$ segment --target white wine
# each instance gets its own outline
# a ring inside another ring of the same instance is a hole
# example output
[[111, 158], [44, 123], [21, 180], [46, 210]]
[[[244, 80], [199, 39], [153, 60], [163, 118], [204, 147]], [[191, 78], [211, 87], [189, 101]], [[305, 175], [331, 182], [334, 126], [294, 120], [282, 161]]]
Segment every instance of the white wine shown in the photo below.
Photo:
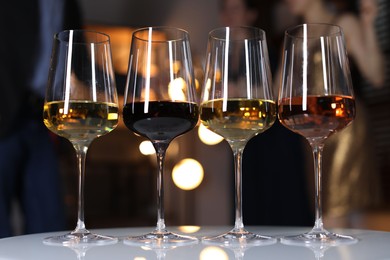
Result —
[[56, 134], [66, 138], [71, 141], [91, 141], [95, 138], [103, 135], [113, 130], [118, 123], [118, 106], [113, 103], [70, 100], [67, 107], [65, 107], [65, 101], [56, 101], [45, 103], [43, 116], [46, 127]]
[[226, 108], [224, 109], [223, 99], [219, 99], [207, 101], [201, 104], [201, 120], [204, 125], [212, 131], [222, 136], [228, 141], [247, 141], [254, 136], [266, 130], [273, 125], [276, 118], [276, 106], [275, 101], [258, 99], [244, 99], [238, 98], [236, 99], [228, 99], [226, 102]]

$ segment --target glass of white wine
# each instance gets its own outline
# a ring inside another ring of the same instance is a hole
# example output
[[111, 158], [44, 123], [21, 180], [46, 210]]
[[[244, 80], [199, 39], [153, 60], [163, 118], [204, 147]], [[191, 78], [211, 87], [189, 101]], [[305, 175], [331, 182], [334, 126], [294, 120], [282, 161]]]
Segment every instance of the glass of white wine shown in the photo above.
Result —
[[250, 27], [227, 27], [215, 29], [209, 33], [208, 48], [206, 59], [205, 81], [204, 83], [200, 111], [201, 122], [210, 130], [222, 136], [230, 145], [234, 155], [235, 163], [235, 226], [231, 231], [215, 237], [205, 237], [202, 241], [210, 243], [223, 243], [224, 245], [240, 243], [253, 244], [271, 244], [277, 241], [273, 238], [251, 233], [244, 228], [242, 212], [242, 197], [241, 182], [242, 156], [246, 143], [253, 137], [265, 131], [272, 126], [276, 118], [276, 105], [273, 99], [271, 77], [265, 31], [258, 28]]
[[118, 100], [112, 62], [109, 36], [101, 33], [81, 30], [70, 30], [58, 33], [54, 36], [54, 40], [43, 114], [44, 123], [49, 130], [69, 140], [73, 145], [77, 155], [79, 176], [78, 203], [78, 218], [75, 230], [67, 234], [44, 239], [44, 244], [108, 244], [117, 242], [117, 238], [94, 234], [86, 229], [84, 219], [84, 183], [86, 154], [90, 143], [96, 138], [112, 131], [118, 124]]

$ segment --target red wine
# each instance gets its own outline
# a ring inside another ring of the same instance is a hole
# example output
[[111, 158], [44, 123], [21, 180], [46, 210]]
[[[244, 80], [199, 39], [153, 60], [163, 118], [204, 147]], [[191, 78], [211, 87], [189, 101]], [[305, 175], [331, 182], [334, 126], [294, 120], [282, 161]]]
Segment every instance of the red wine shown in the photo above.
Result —
[[334, 95], [330, 96], [308, 96], [306, 100], [306, 110], [303, 106], [303, 97], [283, 98], [278, 105], [278, 113], [280, 122], [289, 129], [307, 138], [325, 138], [347, 126], [354, 118], [355, 114], [355, 102], [353, 98], [348, 96]]
[[124, 106], [123, 115], [124, 122], [127, 127], [134, 132], [147, 138], [154, 141], [170, 141], [176, 137], [187, 132], [195, 127], [198, 121], [199, 115], [198, 107], [195, 103], [185, 102], [157, 101], [150, 101], [145, 112], [145, 102], [139, 102], [129, 103]]

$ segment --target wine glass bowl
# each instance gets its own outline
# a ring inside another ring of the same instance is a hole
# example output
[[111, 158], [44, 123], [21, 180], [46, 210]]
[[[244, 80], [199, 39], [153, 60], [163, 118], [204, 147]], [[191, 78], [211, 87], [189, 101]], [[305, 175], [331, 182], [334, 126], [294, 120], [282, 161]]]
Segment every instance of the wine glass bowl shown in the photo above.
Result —
[[149, 27], [137, 30], [133, 32], [130, 54], [128, 74], [124, 100], [123, 119], [127, 128], [135, 133], [147, 138], [151, 141], [156, 151], [158, 171], [157, 178], [157, 225], [155, 230], [150, 233], [139, 236], [125, 238], [124, 243], [137, 245], [142, 244], [154, 247], [168, 246], [186, 243], [194, 243], [198, 241], [195, 237], [185, 236], [173, 233], [167, 230], [165, 225], [163, 201], [164, 197], [163, 184], [164, 157], [169, 144], [174, 138], [187, 132], [194, 128], [198, 122], [199, 114], [196, 96], [188, 32], [180, 29], [171, 27]]
[[[126, 104], [124, 108], [124, 122], [127, 127], [134, 132], [151, 140], [165, 142], [169, 142], [178, 136], [185, 133], [194, 128], [197, 123], [198, 113], [198, 109], [196, 103], [183, 102], [161, 101], [149, 101], [148, 112], [144, 111], [145, 103], [143, 102], [135, 102], [132, 104]], [[156, 132], [156, 126], [160, 127]]]
[[353, 237], [336, 234], [328, 231], [323, 227], [322, 214], [322, 201], [321, 197], [322, 189], [322, 153], [325, 140], [330, 136], [348, 126], [353, 120], [355, 116], [355, 103], [343, 33], [339, 26], [327, 24], [304, 24], [288, 29], [285, 34], [283, 57], [283, 71], [278, 101], [278, 114], [280, 122], [289, 129], [301, 135], [307, 139], [312, 148], [315, 168], [315, 224], [313, 229], [309, 232], [301, 235], [281, 238], [282, 243], [288, 244], [311, 243], [327, 243], [332, 244], [349, 243], [357, 240]]
[[206, 61], [205, 78], [200, 109], [201, 122], [208, 129], [222, 136], [229, 144], [233, 152], [235, 161], [235, 227], [229, 232], [213, 237], [203, 237], [204, 243], [231, 244], [270, 244], [275, 243], [276, 239], [252, 233], [244, 228], [242, 213], [241, 171], [242, 155], [245, 145], [252, 137], [265, 131], [272, 126], [276, 118], [276, 105], [273, 99], [271, 77], [265, 32], [260, 29], [252, 27], [226, 27], [213, 30], [209, 33], [208, 46]]
[[274, 102], [270, 100], [266, 100], [238, 98], [229, 98], [224, 110], [224, 99], [216, 99], [202, 103], [201, 110], [201, 117], [202, 121], [209, 129], [225, 138], [229, 142], [233, 144], [241, 142], [246, 143], [251, 138], [272, 126], [276, 117], [276, 106]]
[[78, 162], [79, 183], [78, 196], [78, 219], [76, 229], [68, 234], [44, 239], [44, 243], [48, 244], [73, 245], [110, 244], [118, 242], [116, 238], [95, 234], [86, 229], [84, 219], [84, 183], [86, 154], [90, 143], [96, 138], [112, 131], [118, 125], [118, 105], [115, 81], [112, 65], [110, 43], [109, 36], [96, 32], [81, 30], [71, 30], [58, 33], [54, 37], [52, 54], [44, 106], [43, 119], [45, 125], [52, 132], [69, 140], [75, 148]]

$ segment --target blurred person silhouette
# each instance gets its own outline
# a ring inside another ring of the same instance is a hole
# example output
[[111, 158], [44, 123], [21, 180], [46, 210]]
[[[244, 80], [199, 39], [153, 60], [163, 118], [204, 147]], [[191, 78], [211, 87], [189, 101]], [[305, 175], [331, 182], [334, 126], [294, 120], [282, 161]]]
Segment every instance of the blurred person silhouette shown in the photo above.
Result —
[[324, 151], [324, 189], [328, 193], [324, 193], [326, 217], [328, 222], [335, 226], [350, 226], [351, 217], [356, 213], [378, 204], [380, 198], [378, 164], [376, 160], [372, 141], [372, 135], [369, 128], [370, 124], [370, 118], [365, 103], [365, 97], [363, 93], [364, 82], [368, 81], [372, 89], [382, 87], [385, 80], [385, 74], [384, 57], [378, 42], [375, 26], [375, 21], [378, 14], [377, 0], [359, 0], [359, 13], [352, 13], [353, 8], [347, 4], [352, 1], [300, 0], [283, 0], [290, 12], [300, 19], [302, 23], [326, 23], [339, 25], [343, 29], [349, 56], [352, 80], [356, 97], [357, 116], [351, 126], [330, 138]]
[[0, 91], [2, 98], [0, 105], [0, 237], [7, 237], [15, 234], [13, 229], [11, 217], [11, 209], [14, 201], [18, 201], [22, 215], [22, 233], [33, 233], [60, 230], [65, 229], [65, 218], [58, 161], [52, 138], [43, 123], [42, 114], [44, 97], [48, 73], [52, 44], [53, 34], [66, 28], [79, 27], [80, 23], [77, 2], [70, 0], [26, 0], [24, 1], [6, 1], [2, 3], [2, 14], [0, 18], [0, 27], [3, 38], [0, 42]]
[[[373, 87], [379, 88], [383, 86], [385, 77], [383, 54], [380, 48], [375, 27], [375, 20], [378, 14], [377, 0], [361, 0], [359, 5], [360, 13], [357, 15], [352, 12], [353, 6], [347, 7], [345, 3], [342, 7], [338, 7], [338, 1], [332, 0], [327, 1], [323, 0], [284, 0], [292, 14], [297, 16], [305, 23], [323, 23], [336, 24], [343, 28], [344, 33], [347, 46], [348, 53], [352, 61], [364, 78], [370, 82]], [[356, 81], [354, 85], [358, 86], [360, 82]], [[359, 87], [354, 88], [359, 92]]]
[[[260, 135], [253, 137], [246, 146], [243, 155], [243, 175], [242, 179], [243, 205], [243, 215], [247, 225], [284, 225], [307, 226], [311, 225], [313, 217], [307, 186], [304, 152], [304, 138], [286, 129], [277, 120], [272, 127]], [[264, 18], [271, 14], [272, 4], [267, 1], [237, 0], [220, 0], [220, 20], [223, 26], [258, 26], [266, 31], [268, 44], [270, 42], [267, 32], [269, 27]], [[274, 73], [278, 61], [274, 44], [268, 45], [272, 73]], [[258, 8], [260, 3], [263, 8]]]

